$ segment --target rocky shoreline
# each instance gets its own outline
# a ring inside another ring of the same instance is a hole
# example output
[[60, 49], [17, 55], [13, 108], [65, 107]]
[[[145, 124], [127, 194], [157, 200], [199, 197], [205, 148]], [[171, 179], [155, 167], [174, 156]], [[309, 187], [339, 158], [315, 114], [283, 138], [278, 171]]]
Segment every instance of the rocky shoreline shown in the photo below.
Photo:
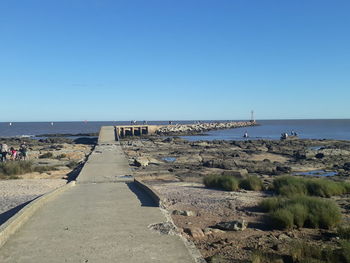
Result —
[[38, 140], [27, 138], [0, 138], [0, 143], [5, 143], [10, 147], [17, 149], [21, 143], [26, 142], [28, 149], [28, 161], [19, 160], [13, 161], [7, 155], [8, 161], [4, 163], [0, 162], [0, 224], [3, 223], [18, 210], [16, 207], [20, 207], [34, 199], [63, 185], [77, 176], [84, 162], [94, 147], [93, 143], [89, 141], [84, 141], [84, 144], [79, 143], [81, 139], [74, 140], [62, 138], [50, 138]]
[[[270, 190], [258, 191], [239, 190], [235, 191], [224, 191], [217, 189], [209, 189], [203, 186], [203, 178], [208, 175], [228, 175], [237, 178], [245, 178], [249, 176], [258, 176], [262, 181], [265, 189], [269, 189], [274, 179], [279, 176], [301, 173], [308, 178], [322, 177], [332, 181], [345, 182], [350, 180], [350, 141], [326, 140], [295, 140], [271, 141], [267, 140], [245, 141], [202, 141], [190, 142], [178, 137], [170, 138], [154, 137], [142, 140], [126, 140], [121, 142], [135, 176], [145, 181], [161, 195], [167, 209], [171, 214], [174, 222], [182, 232], [183, 236], [193, 241], [208, 262], [250, 262], [253, 252], [257, 250], [277, 255], [285, 255], [290, 247], [291, 242], [299, 241], [318, 246], [325, 246], [337, 247], [336, 230], [332, 229], [311, 229], [307, 228], [293, 229], [287, 231], [271, 229], [264, 215], [257, 207], [262, 200], [273, 195]], [[350, 206], [350, 195], [331, 197], [341, 210], [344, 224], [350, 224], [350, 215], [348, 210]], [[237, 231], [225, 230], [215, 227], [229, 222], [235, 222], [242, 225], [249, 225]], [[333, 176], [326, 177], [330, 172]], [[223, 261], [216, 261], [219, 257]]]
[[255, 126], [259, 125], [257, 122], [253, 121], [242, 121], [240, 122], [220, 122], [204, 123], [186, 124], [182, 124], [170, 125], [159, 128], [156, 132], [156, 134], [161, 135], [194, 135], [201, 134], [201, 133], [213, 130], [226, 129], [240, 128], [244, 127]]

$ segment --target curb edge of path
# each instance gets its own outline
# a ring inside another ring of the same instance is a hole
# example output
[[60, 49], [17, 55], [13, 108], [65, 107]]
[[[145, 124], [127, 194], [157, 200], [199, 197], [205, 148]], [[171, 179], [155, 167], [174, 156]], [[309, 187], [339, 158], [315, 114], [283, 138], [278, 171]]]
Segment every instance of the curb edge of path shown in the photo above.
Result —
[[166, 219], [166, 221], [172, 224], [176, 230], [175, 235], [179, 236], [182, 241], [192, 257], [196, 263], [203, 263], [207, 262], [205, 260], [193, 242], [187, 239], [183, 236], [180, 233], [177, 226], [174, 223], [169, 212], [167, 210], [164, 204], [166, 202], [160, 198], [160, 194], [154, 189], [146, 183], [144, 181], [134, 178], [134, 181], [138, 187], [142, 188], [156, 203], [158, 205]]
[[30, 219], [33, 214], [45, 204], [54, 198], [61, 193], [74, 186], [75, 186], [76, 182], [72, 181], [68, 183], [41, 196], [37, 198], [32, 201], [18, 212], [2, 225], [0, 227], [0, 248], [5, 244], [10, 237], [14, 234]]

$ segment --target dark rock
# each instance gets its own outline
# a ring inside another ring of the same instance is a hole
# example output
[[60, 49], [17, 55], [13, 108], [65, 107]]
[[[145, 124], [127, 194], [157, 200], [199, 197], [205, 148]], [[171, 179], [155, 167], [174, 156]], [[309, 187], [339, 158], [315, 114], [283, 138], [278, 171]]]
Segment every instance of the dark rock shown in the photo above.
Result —
[[343, 165], [343, 169], [346, 171], [350, 171], [350, 162], [348, 162]]
[[235, 220], [233, 221], [225, 222], [221, 222], [217, 223], [214, 227], [222, 230], [229, 231], [242, 231], [246, 229], [248, 224], [247, 223], [245, 220], [238, 220], [240, 221]]
[[326, 156], [322, 153], [318, 153], [314, 156], [319, 159], [325, 158], [323, 157]]
[[285, 166], [277, 166], [276, 169], [277, 172], [280, 173], [290, 173], [291, 171], [291, 167]]

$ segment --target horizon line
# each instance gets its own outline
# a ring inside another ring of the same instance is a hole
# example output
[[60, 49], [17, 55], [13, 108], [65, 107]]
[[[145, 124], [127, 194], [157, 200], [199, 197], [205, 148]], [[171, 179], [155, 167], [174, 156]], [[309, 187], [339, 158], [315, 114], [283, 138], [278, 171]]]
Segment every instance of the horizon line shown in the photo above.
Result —
[[[73, 120], [75, 121], [69, 120], [47, 120], [43, 121], [0, 121], [0, 123], [40, 123], [71, 122], [129, 122], [132, 120]], [[206, 119], [208, 120], [200, 119], [168, 119], [166, 120], [136, 120], [137, 122], [141, 122], [145, 121], [150, 122], [166, 122], [173, 121], [171, 122], [182, 121], [214, 121], [220, 121], [224, 122], [231, 121], [250, 121], [250, 119]], [[261, 119], [255, 119], [256, 122], [260, 121], [258, 120], [265, 121], [274, 121], [295, 120], [350, 120], [350, 118], [296, 118], [276, 119], [263, 118]]]

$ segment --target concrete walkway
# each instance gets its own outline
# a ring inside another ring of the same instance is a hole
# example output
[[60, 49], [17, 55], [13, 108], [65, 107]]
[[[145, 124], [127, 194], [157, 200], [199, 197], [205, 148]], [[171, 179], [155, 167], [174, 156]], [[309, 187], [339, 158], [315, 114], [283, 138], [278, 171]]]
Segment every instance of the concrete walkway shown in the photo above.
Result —
[[163, 235], [149, 229], [149, 225], [166, 221], [159, 208], [154, 205], [151, 199], [135, 186], [131, 178], [124, 175], [129, 175], [130, 171], [120, 145], [114, 140], [112, 127], [102, 127], [99, 142], [82, 171], [77, 180], [77, 185], [69, 189], [47, 204], [42, 208], [16, 233], [9, 240], [0, 250], [0, 262], [21, 262], [25, 263], [56, 262], [106, 262], [131, 263], [138, 262], [143, 263], [154, 262], [185, 263], [194, 261], [185, 245], [178, 236]]

